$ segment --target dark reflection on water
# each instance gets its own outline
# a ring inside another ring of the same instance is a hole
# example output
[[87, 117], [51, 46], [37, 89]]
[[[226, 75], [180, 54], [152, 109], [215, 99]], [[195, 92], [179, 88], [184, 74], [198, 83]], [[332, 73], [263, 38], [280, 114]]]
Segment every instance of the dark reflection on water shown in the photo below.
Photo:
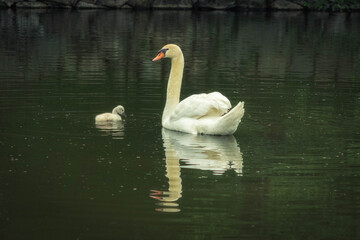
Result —
[[124, 136], [124, 123], [121, 121], [114, 121], [116, 122], [111, 122], [95, 123], [96, 128], [99, 129], [100, 132], [104, 133], [105, 136], [109, 135], [113, 136], [114, 140], [115, 138], [122, 139]]
[[[22, 10], [0, 10], [0, 238], [7, 239], [152, 239], [156, 236], [166, 239], [358, 239], [360, 209], [360, 15], [285, 12], [273, 13], [200, 12], [180, 11], [87, 11]], [[215, 138], [162, 131], [160, 120], [164, 104], [169, 62], [155, 64], [150, 61], [162, 46], [167, 42], [179, 43], [186, 57], [182, 97], [201, 92], [221, 91], [232, 102], [245, 101], [246, 113], [234, 137]], [[94, 122], [95, 115], [119, 104], [125, 106], [128, 117], [123, 125], [96, 126]]]

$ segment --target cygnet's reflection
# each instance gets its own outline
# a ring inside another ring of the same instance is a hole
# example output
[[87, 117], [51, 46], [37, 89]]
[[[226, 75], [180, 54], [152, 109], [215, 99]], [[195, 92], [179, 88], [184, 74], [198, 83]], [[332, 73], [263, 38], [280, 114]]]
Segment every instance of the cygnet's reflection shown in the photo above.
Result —
[[226, 171], [232, 169], [238, 176], [242, 176], [243, 161], [242, 154], [234, 136], [221, 136], [195, 135], [177, 132], [169, 130], [163, 128], [162, 135], [165, 152], [166, 164], [166, 176], [169, 180], [169, 186], [168, 191], [164, 191], [152, 190], [151, 197], [160, 201], [157, 211], [176, 212], [180, 211], [179, 205], [176, 201], [182, 197], [182, 181], [180, 168], [188, 168], [212, 171], [214, 175], [221, 175]]
[[124, 123], [121, 121], [116, 121], [112, 122], [108, 122], [96, 123], [95, 126], [98, 129], [102, 132], [104, 136], [112, 136], [115, 138], [117, 138], [122, 139], [124, 136]]

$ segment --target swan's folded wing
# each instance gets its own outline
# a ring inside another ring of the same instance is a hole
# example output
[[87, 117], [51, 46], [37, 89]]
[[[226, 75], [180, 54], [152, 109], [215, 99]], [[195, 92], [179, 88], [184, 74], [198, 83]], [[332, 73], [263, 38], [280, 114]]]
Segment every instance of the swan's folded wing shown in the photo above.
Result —
[[175, 121], [181, 118], [191, 118], [198, 119], [204, 117], [222, 116], [223, 114], [227, 113], [230, 108], [231, 108], [231, 104], [229, 100], [219, 92], [215, 92], [207, 94], [200, 94], [192, 95], [180, 102], [176, 107], [170, 117], [171, 121]]

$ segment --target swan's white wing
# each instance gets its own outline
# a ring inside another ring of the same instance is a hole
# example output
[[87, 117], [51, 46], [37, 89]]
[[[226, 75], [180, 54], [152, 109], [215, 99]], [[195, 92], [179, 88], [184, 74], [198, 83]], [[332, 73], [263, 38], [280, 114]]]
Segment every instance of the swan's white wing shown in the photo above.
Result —
[[189, 118], [198, 119], [204, 117], [217, 116], [221, 116], [227, 112], [231, 108], [231, 104], [229, 100], [219, 92], [214, 92], [207, 94], [200, 94], [192, 95], [180, 102], [176, 107], [170, 117], [171, 121], [175, 121], [181, 118]]

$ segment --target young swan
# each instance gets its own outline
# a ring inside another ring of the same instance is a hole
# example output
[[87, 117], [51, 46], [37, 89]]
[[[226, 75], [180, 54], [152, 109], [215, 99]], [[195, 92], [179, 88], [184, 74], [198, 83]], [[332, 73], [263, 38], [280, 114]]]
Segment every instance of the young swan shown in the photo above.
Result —
[[95, 117], [95, 121], [98, 122], [106, 122], [121, 121], [122, 119], [122, 117], [126, 117], [125, 111], [123, 106], [119, 105], [113, 109], [112, 112], [113, 113], [106, 113], [100, 114]]

